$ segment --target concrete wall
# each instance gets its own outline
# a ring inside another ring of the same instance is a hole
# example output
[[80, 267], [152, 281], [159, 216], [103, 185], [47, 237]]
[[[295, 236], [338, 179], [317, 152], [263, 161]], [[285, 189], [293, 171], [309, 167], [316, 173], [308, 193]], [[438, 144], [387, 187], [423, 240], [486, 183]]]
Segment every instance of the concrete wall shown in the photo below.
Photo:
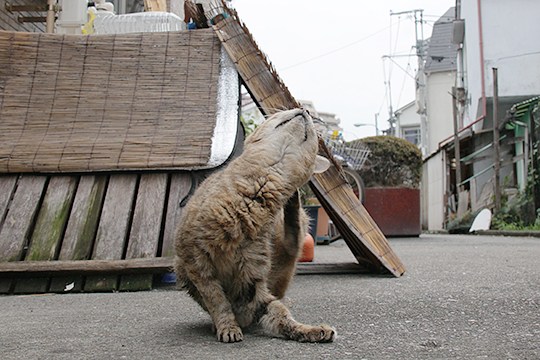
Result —
[[456, 71], [446, 71], [428, 74], [427, 79], [427, 93], [426, 97], [428, 124], [428, 139], [427, 154], [430, 154], [438, 150], [439, 143], [444, 140], [453, 135], [454, 131], [453, 124], [453, 116], [451, 90], [455, 83]]
[[433, 156], [424, 163], [423, 170], [421, 193], [422, 203], [422, 225], [423, 229], [434, 231], [443, 229], [445, 217], [444, 214], [445, 206], [444, 195], [446, 191], [446, 181], [445, 152], [441, 151]]

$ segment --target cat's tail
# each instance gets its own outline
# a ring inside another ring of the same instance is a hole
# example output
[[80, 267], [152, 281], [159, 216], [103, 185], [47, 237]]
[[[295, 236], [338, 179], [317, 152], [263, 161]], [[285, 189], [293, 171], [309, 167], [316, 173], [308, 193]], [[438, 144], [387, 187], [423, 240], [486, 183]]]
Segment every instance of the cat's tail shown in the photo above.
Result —
[[333, 342], [337, 335], [336, 330], [332, 327], [326, 325], [312, 326], [299, 323], [293, 319], [288, 309], [278, 300], [274, 300], [268, 304], [259, 321], [264, 330], [273, 336], [280, 337], [301, 342]]

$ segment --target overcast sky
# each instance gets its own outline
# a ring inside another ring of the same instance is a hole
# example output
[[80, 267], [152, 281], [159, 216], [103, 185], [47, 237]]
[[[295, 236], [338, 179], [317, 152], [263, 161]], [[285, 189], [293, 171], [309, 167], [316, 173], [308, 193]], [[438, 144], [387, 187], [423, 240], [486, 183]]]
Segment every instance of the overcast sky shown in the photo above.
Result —
[[[354, 123], [367, 123], [374, 124], [375, 114], [379, 113], [379, 129], [386, 129], [389, 111], [386, 81], [390, 83], [393, 111], [414, 100], [414, 82], [412, 78], [417, 68], [417, 59], [415, 55], [415, 23], [412, 14], [390, 16], [390, 12], [399, 12], [422, 9], [425, 21], [423, 27], [425, 40], [431, 36], [433, 23], [451, 7], [455, 5], [455, 0], [345, 0], [337, 1], [305, 0], [233, 0], [232, 5], [237, 9], [239, 16], [250, 30], [262, 51], [266, 53], [295, 98], [313, 101], [318, 111], [335, 113], [340, 118], [346, 139], [375, 135], [375, 126], [353, 127]], [[410, 57], [393, 57], [392, 61], [382, 56], [412, 54]]]

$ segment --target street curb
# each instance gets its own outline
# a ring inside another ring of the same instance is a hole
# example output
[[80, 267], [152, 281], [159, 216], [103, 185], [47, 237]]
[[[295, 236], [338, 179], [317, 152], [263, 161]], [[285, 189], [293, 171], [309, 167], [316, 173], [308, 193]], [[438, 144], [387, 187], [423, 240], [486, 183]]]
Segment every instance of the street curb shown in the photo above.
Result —
[[482, 230], [480, 231], [476, 231], [471, 234], [484, 235], [502, 236], [521, 237], [535, 237], [540, 238], [540, 231], [531, 231], [523, 230], [525, 231], [517, 230]]
[[496, 236], [521, 237], [529, 237], [540, 238], [540, 231], [515, 230], [481, 230], [473, 232], [458, 233], [452, 234], [445, 230], [440, 230], [436, 231], [425, 231], [421, 233], [424, 235], [473, 235]]

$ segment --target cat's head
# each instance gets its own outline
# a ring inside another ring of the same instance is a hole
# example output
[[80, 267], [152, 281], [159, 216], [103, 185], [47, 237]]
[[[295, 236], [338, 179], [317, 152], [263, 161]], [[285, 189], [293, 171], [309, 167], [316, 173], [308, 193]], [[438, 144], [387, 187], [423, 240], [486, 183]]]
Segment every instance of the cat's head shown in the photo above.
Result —
[[304, 184], [314, 172], [324, 172], [330, 165], [328, 160], [318, 155], [318, 139], [316, 131], [313, 125], [313, 119], [305, 109], [298, 108], [276, 113], [271, 116], [258, 127], [246, 140], [244, 151], [245, 154], [259, 160], [261, 165], [273, 167], [284, 175], [291, 185], [298, 187]]

